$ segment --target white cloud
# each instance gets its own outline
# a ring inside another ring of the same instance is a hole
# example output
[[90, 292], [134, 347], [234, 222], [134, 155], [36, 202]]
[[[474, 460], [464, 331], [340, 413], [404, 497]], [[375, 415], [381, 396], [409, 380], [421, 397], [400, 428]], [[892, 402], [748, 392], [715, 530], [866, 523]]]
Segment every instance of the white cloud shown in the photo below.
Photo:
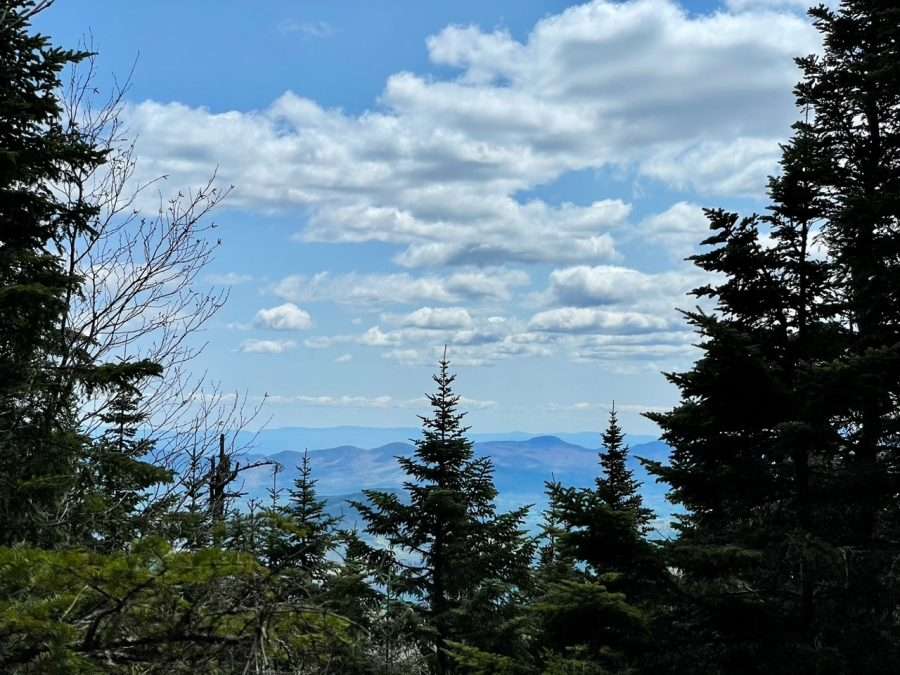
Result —
[[605, 306], [650, 307], [669, 313], [679, 301], [683, 301], [686, 293], [698, 284], [697, 273], [673, 272], [650, 274], [626, 267], [612, 266], [577, 266], [553, 271], [550, 276], [550, 287], [545, 295], [555, 303], [578, 307]]
[[275, 330], [292, 331], [306, 330], [312, 327], [312, 321], [310, 313], [289, 302], [275, 307], [260, 309], [256, 315], [256, 323], [261, 326]]
[[515, 195], [580, 169], [629, 169], [679, 188], [724, 194], [761, 194], [779, 151], [774, 141], [786, 136], [796, 115], [790, 89], [799, 76], [792, 57], [817, 50], [818, 36], [807, 20], [794, 12], [746, 11], [690, 14], [670, 0], [592, 1], [539, 21], [523, 43], [503, 31], [485, 32], [475, 27], [450, 27], [428, 39], [429, 56], [434, 64], [459, 70], [455, 79], [398, 73], [387, 79], [378, 112], [349, 115], [287, 92], [262, 111], [216, 113], [175, 103], [142, 102], [126, 111], [146, 175], [168, 174], [176, 185], [196, 185], [217, 166], [221, 180], [238, 186], [230, 205], [257, 208], [297, 208], [310, 215], [300, 239], [323, 242], [387, 242], [402, 248], [395, 261], [404, 266], [522, 263], [594, 264], [617, 259], [616, 234], [627, 221], [631, 206], [617, 199], [601, 200], [589, 205], [551, 205], [539, 199], [520, 204]]
[[541, 312], [533, 316], [529, 323], [529, 328], [533, 330], [566, 333], [585, 333], [589, 332], [606, 333], [642, 333], [666, 330], [671, 327], [671, 322], [661, 317], [637, 312], [623, 311], [610, 311], [596, 308], [564, 307]]
[[742, 137], [728, 140], [701, 141], [688, 147], [677, 143], [662, 147], [652, 156], [642, 162], [642, 173], [682, 190], [690, 189], [702, 194], [752, 196], [760, 195], [767, 184], [767, 178], [778, 173], [779, 147], [779, 137]]
[[665, 211], [645, 219], [637, 230], [637, 234], [644, 240], [649, 240], [660, 244], [673, 255], [679, 257], [685, 257], [699, 248], [699, 244], [710, 235], [709, 222], [702, 210], [699, 206], [685, 202], [678, 202]]
[[291, 340], [250, 339], [243, 342], [240, 347], [240, 352], [251, 353], [278, 354], [292, 350], [296, 347], [296, 343]]
[[514, 289], [529, 284], [529, 276], [521, 270], [498, 269], [464, 271], [445, 276], [427, 276], [415, 277], [406, 273], [361, 275], [353, 273], [341, 275], [332, 275], [324, 271], [311, 276], [293, 275], [283, 278], [274, 285], [273, 292], [280, 298], [294, 302], [327, 301], [358, 305], [415, 304], [426, 302], [451, 304], [466, 300], [504, 301], [511, 299]]
[[459, 330], [472, 328], [473, 324], [472, 318], [466, 309], [457, 307], [447, 308], [434, 308], [426, 306], [404, 316], [394, 318], [396, 322], [403, 326], [427, 329], [455, 329]]
[[375, 347], [385, 347], [395, 345], [402, 343], [403, 339], [402, 335], [397, 332], [385, 333], [379, 326], [375, 326], [368, 329], [359, 339], [360, 344]]
[[436, 277], [424, 277], [416, 278], [406, 274], [363, 275], [353, 274], [334, 276], [325, 271], [309, 277], [302, 275], [292, 275], [284, 278], [275, 284], [273, 291], [280, 298], [296, 302], [305, 301], [332, 301], [341, 303], [366, 305], [373, 304], [409, 304], [424, 301], [453, 303], [458, 298], [448, 290], [443, 280]]
[[352, 361], [353, 357], [350, 353], [345, 353], [335, 358], [335, 363], [341, 364], [348, 363]]
[[226, 272], [228, 273], [212, 274], [207, 275], [207, 281], [212, 284], [224, 286], [232, 286], [247, 283], [253, 280], [253, 276], [248, 274], [241, 274], [234, 272]]
[[489, 339], [469, 341], [463, 339], [467, 331], [460, 331], [454, 336], [449, 336], [443, 344], [436, 339], [414, 348], [396, 346], [407, 344], [398, 333], [388, 334], [397, 338], [397, 340], [375, 346], [393, 346], [382, 353], [383, 358], [414, 366], [434, 366], [442, 356], [444, 344], [450, 345], [449, 355], [452, 365], [456, 367], [482, 367], [491, 366], [500, 361], [516, 357], [546, 357], [552, 355], [552, 350], [541, 342], [522, 335], [494, 335]]

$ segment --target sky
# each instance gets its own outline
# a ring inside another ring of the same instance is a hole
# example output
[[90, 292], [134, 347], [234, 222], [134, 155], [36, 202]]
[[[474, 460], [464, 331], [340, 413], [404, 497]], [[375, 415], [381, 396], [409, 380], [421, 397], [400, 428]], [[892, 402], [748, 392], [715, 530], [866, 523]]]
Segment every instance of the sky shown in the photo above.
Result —
[[59, 0], [35, 22], [57, 44], [74, 47], [88, 36], [98, 55], [98, 88], [107, 90], [135, 66], [123, 116], [138, 155], [137, 181], [167, 175], [160, 191], [190, 190], [212, 176], [232, 193], [211, 215], [223, 244], [198, 283], [229, 288], [229, 301], [198, 337], [208, 345], [192, 367], [257, 401], [264, 398], [268, 426], [415, 426], [444, 344], [458, 377], [456, 388], [474, 431], [571, 431], [601, 428], [613, 399], [628, 433], [654, 433], [655, 427], [640, 412], [669, 408], [679, 396], [662, 373], [687, 369], [698, 355], [695, 337], [677, 310], [697, 305], [687, 292], [709, 280], [686, 261], [709, 231], [701, 208], [721, 207], [747, 214], [764, 211], [766, 178], [778, 171], [779, 147], [797, 116], [791, 90], [800, 75], [792, 59], [819, 50], [818, 37], [797, 0], [573, 2], [525, 0], [303, 0], [159, 0], [144, 3], [107, 0]]

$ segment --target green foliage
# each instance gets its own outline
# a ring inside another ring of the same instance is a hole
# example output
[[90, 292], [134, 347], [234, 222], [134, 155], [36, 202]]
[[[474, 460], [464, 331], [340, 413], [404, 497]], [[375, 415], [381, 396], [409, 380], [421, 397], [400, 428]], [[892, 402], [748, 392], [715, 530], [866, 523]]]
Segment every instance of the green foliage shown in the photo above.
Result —
[[68, 672], [74, 673], [123, 672], [127, 664], [142, 664], [153, 672], [184, 672], [206, 663], [212, 671], [250, 647], [259, 612], [245, 601], [245, 593], [256, 593], [264, 571], [248, 556], [210, 550], [199, 553], [177, 553], [160, 540], [146, 539], [129, 552], [107, 555], [75, 551], [49, 551], [22, 548], [0, 549], [0, 632], [4, 637], [0, 649], [0, 666], [9, 673]]
[[78, 279], [53, 252], [53, 241], [87, 229], [95, 209], [89, 204], [66, 205], [55, 196], [52, 186], [73, 166], [95, 166], [103, 162], [104, 154], [60, 123], [60, 106], [56, 94], [62, 69], [87, 55], [52, 47], [46, 37], [29, 33], [29, 22], [35, 3], [6, 0], [0, 4], [0, 219], [0, 367], [0, 543], [53, 541], [59, 538], [54, 526], [64, 509], [63, 500], [72, 486], [73, 464], [84, 439], [71, 427], [72, 402], [66, 376], [81, 365], [77, 348], [72, 350], [63, 317], [67, 297], [77, 291]]
[[167, 498], [159, 498], [152, 489], [174, 480], [173, 473], [148, 461], [153, 449], [153, 442], [139, 436], [139, 425], [147, 420], [136, 411], [140, 395], [133, 386], [126, 386], [113, 398], [100, 419], [107, 427], [99, 439], [91, 443], [78, 467], [78, 501], [71, 507], [75, 512], [72, 519], [73, 541], [96, 550], [111, 552], [125, 550], [130, 542], [142, 536], [160, 534], [165, 530], [169, 512], [177, 496], [173, 493]]
[[[135, 395], [134, 385], [144, 378], [160, 374], [158, 365], [147, 362], [96, 364], [87, 357], [83, 337], [66, 324], [66, 311], [82, 282], [77, 269], [64, 265], [56, 244], [88, 233], [100, 207], [82, 200], [62, 201], [55, 187], [66, 182], [70, 175], [97, 167], [106, 160], [106, 153], [74, 125], [62, 123], [58, 91], [62, 69], [83, 60], [89, 54], [54, 48], [46, 37], [30, 32], [30, 18], [43, 6], [30, 1], [0, 1], [0, 317], [0, 469], [0, 544], [58, 545], [105, 534], [83, 532], [85, 513], [101, 514], [122, 494], [101, 494], [81, 481], [89, 474], [119, 483], [116, 489], [140, 490], [166, 477], [147, 465], [141, 465], [130, 452], [111, 453], [109, 443], [95, 446], [77, 425], [78, 397], [101, 393], [129, 392]], [[86, 488], [90, 493], [78, 504], [79, 493]]]
[[301, 571], [311, 579], [321, 580], [330, 566], [326, 558], [338, 545], [337, 527], [340, 519], [326, 513], [324, 500], [318, 498], [308, 452], [306, 452], [298, 468], [299, 473], [290, 492], [287, 505], [274, 505], [269, 514], [271, 525], [266, 553], [268, 565], [275, 569], [289, 568]]
[[644, 539], [652, 512], [644, 507], [639, 492], [640, 486], [627, 466], [628, 450], [624, 443], [624, 436], [613, 407], [603, 439], [604, 447], [600, 454], [601, 475], [596, 478], [594, 489], [569, 488], [557, 483], [547, 483], [550, 506], [545, 533], [547, 543], [542, 550], [535, 595], [528, 609], [534, 620], [536, 662], [543, 664], [544, 672], [626, 672], [633, 669], [650, 647], [649, 634], [651, 603], [661, 601], [667, 575], [655, 545]]
[[404, 485], [410, 501], [404, 502], [391, 492], [367, 491], [368, 503], [354, 503], [366, 521], [368, 534], [385, 539], [390, 549], [387, 556], [380, 556], [392, 594], [415, 601], [427, 624], [421, 639], [426, 651], [432, 653], [432, 672], [445, 673], [457, 671], [448, 651], [451, 640], [502, 655], [515, 647], [505, 629], [510, 619], [511, 601], [518, 589], [529, 584], [529, 563], [533, 548], [522, 529], [527, 509], [497, 514], [494, 502], [497, 492], [493, 482], [493, 467], [489, 459], [475, 457], [461, 421], [465, 413], [457, 413], [459, 397], [451, 390], [455, 377], [449, 373], [449, 362], [444, 358], [434, 379], [438, 391], [429, 397], [434, 416], [422, 419], [424, 429], [413, 458], [397, 458], [410, 480]]
[[[770, 181], [771, 214], [744, 218], [719, 210], [708, 211], [712, 234], [705, 244], [710, 248], [692, 259], [699, 266], [722, 280], [694, 292], [716, 303], [714, 313], [692, 312], [686, 316], [701, 335], [703, 355], [689, 372], [668, 375], [681, 391], [682, 403], [669, 413], [648, 415], [664, 429], [664, 439], [674, 448], [671, 465], [651, 464], [652, 471], [672, 486], [671, 496], [686, 508], [669, 554], [681, 578], [682, 594], [666, 631], [671, 670], [678, 672], [892, 672], [900, 651], [900, 637], [895, 624], [897, 587], [893, 570], [900, 555], [897, 536], [898, 395], [900, 391], [900, 328], [896, 308], [900, 290], [897, 226], [900, 200], [900, 87], [898, 78], [900, 23], [894, 3], [848, 0], [837, 12], [820, 6], [810, 12], [825, 41], [824, 54], [798, 59], [804, 78], [795, 90], [804, 117], [783, 149], [782, 175]], [[766, 226], [772, 245], [762, 243]], [[815, 247], [824, 248], [828, 255], [814, 255]]]
[[[397, 459], [408, 476], [403, 497], [375, 489], [358, 508], [377, 547], [338, 529], [317, 492], [308, 454], [285, 505], [274, 492], [268, 508], [228, 513], [239, 468], [221, 446], [218, 458], [199, 455], [186, 494], [156, 500], [152, 492], [176, 477], [150, 461], [154, 444], [139, 431], [149, 421], [139, 413], [143, 384], [162, 372], [150, 361], [93, 362], [83, 336], [67, 325], [66, 311], [80, 291], [79, 270], [63, 263], [58, 243], [89, 233], [98, 205], [60, 200], [53, 187], [103, 164], [107, 157], [76, 124], [62, 125], [58, 92], [61, 70], [88, 55], [60, 49], [30, 30], [30, 18], [46, 4], [25, 0], [0, 1], [0, 423], [0, 670], [6, 673], [194, 673], [281, 672], [369, 674], [756, 673], [892, 673], [900, 656], [897, 565], [900, 557], [900, 20], [897, 3], [845, 0], [838, 11], [818, 6], [810, 12], [824, 39], [824, 53], [797, 60], [804, 76], [795, 91], [803, 117], [782, 149], [782, 173], [769, 181], [770, 212], [744, 217], [718, 209], [707, 210], [711, 233], [693, 262], [715, 280], [693, 292], [707, 307], [684, 314], [699, 336], [702, 355], [688, 372], [668, 374], [682, 401], [670, 412], [650, 414], [674, 450], [670, 462], [645, 462], [681, 507], [674, 540], [663, 545], [647, 540], [653, 515], [642, 503], [615, 410], [611, 410], [594, 488], [578, 489], [551, 482], [542, 545], [532, 568], [536, 545], [522, 532], [527, 509], [498, 514], [492, 463], [473, 453], [445, 355], [414, 457]], [[100, 435], [79, 427], [78, 405], [91, 396], [105, 401]]]

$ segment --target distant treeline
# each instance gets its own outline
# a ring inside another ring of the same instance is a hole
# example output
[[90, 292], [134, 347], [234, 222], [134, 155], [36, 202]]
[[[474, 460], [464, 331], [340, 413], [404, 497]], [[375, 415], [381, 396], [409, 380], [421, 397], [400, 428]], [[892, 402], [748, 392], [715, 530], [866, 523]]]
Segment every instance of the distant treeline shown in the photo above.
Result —
[[151, 217], [139, 212], [130, 181], [135, 163], [119, 123], [123, 92], [97, 106], [89, 52], [61, 50], [31, 29], [30, 20], [48, 1], [0, 0], [0, 671], [7, 673], [561, 674], [566, 673], [896, 673], [900, 658], [900, 21], [897, 2], [845, 0], [838, 10], [816, 7], [809, 12], [824, 41], [824, 52], [796, 60], [804, 75], [794, 90], [801, 116], [783, 147], [780, 174], [769, 181], [770, 206], [762, 216], [707, 210], [711, 234], [693, 260], [710, 281], [692, 293], [711, 309], [686, 312], [702, 353], [690, 371], [666, 374], [682, 398], [671, 411], [648, 413], [673, 450], [669, 462], [645, 462], [680, 509], [671, 541], [647, 537], [652, 514], [642, 502], [615, 409], [606, 421], [595, 484], [585, 489], [550, 482], [540, 536], [525, 533], [526, 509], [498, 512], [492, 463], [473, 454], [447, 356], [438, 364], [431, 407], [413, 456], [398, 459], [409, 480], [402, 491], [368, 491], [356, 506], [366, 532], [344, 531], [323, 506], [308, 455], [289, 494], [245, 510], [235, 508], [242, 466], [234, 435], [255, 412], [188, 375], [190, 337], [225, 299], [197, 291], [193, 282], [214, 249], [205, 216], [222, 195], [213, 188], [176, 197]]

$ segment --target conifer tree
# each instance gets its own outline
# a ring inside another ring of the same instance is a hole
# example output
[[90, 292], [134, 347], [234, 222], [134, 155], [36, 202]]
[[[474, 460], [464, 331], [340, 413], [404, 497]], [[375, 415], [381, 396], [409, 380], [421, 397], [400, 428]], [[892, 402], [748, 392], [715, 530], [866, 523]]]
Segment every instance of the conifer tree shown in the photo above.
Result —
[[451, 374], [445, 354], [434, 377], [438, 391], [429, 396], [433, 416], [422, 418], [423, 430], [413, 457], [397, 459], [410, 479], [404, 484], [408, 502], [389, 492], [365, 491], [368, 503], [354, 503], [366, 521], [368, 534], [385, 539], [397, 553], [392, 561], [394, 586], [400, 595], [416, 600], [428, 630], [420, 636], [434, 673], [443, 675], [457, 670], [450, 652], [455, 642], [489, 652], [503, 653], [509, 646], [504, 630], [508, 617], [509, 599], [517, 587], [527, 584], [532, 547], [522, 529], [527, 509], [498, 514], [494, 502], [497, 492], [493, 482], [493, 466], [488, 458], [476, 458], [462, 422], [465, 413], [458, 412], [459, 397], [451, 389], [456, 376]]
[[[892, 569], [900, 553], [897, 543], [896, 427], [900, 372], [897, 308], [900, 199], [900, 51], [900, 23], [895, 3], [848, 0], [836, 11], [821, 6], [809, 12], [824, 38], [825, 54], [798, 59], [804, 78], [795, 90], [803, 115], [782, 155], [782, 174], [770, 181], [771, 213], [745, 218], [719, 210], [707, 211], [713, 235], [704, 243], [712, 248], [692, 258], [702, 269], [717, 273], [723, 281], [694, 291], [716, 302], [714, 313], [690, 312], [687, 317], [701, 335], [703, 354], [691, 371], [668, 376], [681, 389], [682, 401], [672, 412], [648, 415], [659, 423], [674, 450], [670, 466], [655, 464], [651, 470], [672, 486], [671, 496], [686, 509], [677, 526], [681, 535], [669, 552], [682, 580], [683, 600], [676, 608], [673, 655], [683, 651], [686, 658], [672, 667], [679, 672], [892, 672], [900, 644], [892, 618], [898, 610]], [[763, 243], [764, 227], [772, 244]]]
[[134, 386], [122, 388], [112, 399], [100, 419], [106, 426], [101, 437], [90, 445], [88, 454], [80, 464], [77, 480], [79, 496], [73, 521], [73, 529], [82, 533], [73, 540], [92, 549], [108, 552], [123, 550], [134, 539], [163, 533], [168, 510], [173, 506], [174, 495], [167, 499], [155, 499], [151, 488], [173, 480], [172, 472], [149, 461], [153, 446], [152, 440], [141, 437], [140, 425], [147, 420], [138, 410], [139, 393]]
[[549, 512], [555, 524], [555, 564], [543, 566], [537, 580], [543, 587], [532, 608], [539, 620], [539, 648], [545, 651], [543, 659], [549, 672], [565, 672], [566, 668], [590, 672], [623, 671], [635, 667], [647, 646], [646, 640], [650, 617], [648, 604], [654, 601], [665, 576], [654, 545], [644, 539], [653, 513], [643, 505], [638, 483], [627, 465], [628, 449], [613, 405], [599, 458], [602, 473], [595, 479], [595, 488], [570, 488], [555, 482], [548, 483]]
[[629, 449], [625, 443], [623, 430], [619, 424], [614, 402], [609, 413], [608, 425], [602, 436], [603, 448], [600, 453], [600, 465], [603, 472], [595, 479], [597, 496], [611, 508], [616, 511], [628, 511], [634, 514], [636, 526], [644, 533], [653, 516], [652, 512], [643, 506], [643, 502], [639, 492], [640, 484], [633, 476], [633, 472], [626, 465]]
[[340, 519], [326, 512], [326, 501], [318, 497], [316, 486], [317, 481], [312, 477], [312, 468], [308, 451], [304, 453], [303, 457], [298, 467], [299, 473], [289, 493], [289, 500], [284, 510], [290, 529], [289, 535], [284, 542], [285, 546], [274, 563], [287, 565], [304, 570], [313, 578], [320, 577], [327, 565], [327, 555], [336, 547], [338, 539], [337, 529]]
[[27, 0], [0, 1], [0, 317], [0, 465], [0, 545], [24, 542], [49, 546], [72, 540], [74, 521], [79, 464], [84, 462], [92, 442], [76, 428], [77, 395], [115, 391], [156, 373], [157, 367], [147, 362], [95, 365], [87, 356], [84, 341], [66, 322], [65, 311], [71, 297], [78, 293], [81, 281], [78, 270], [63, 265], [56, 243], [88, 233], [99, 207], [83, 200], [62, 201], [53, 189], [73, 172], [90, 170], [104, 163], [107, 154], [74, 125], [62, 125], [58, 91], [62, 69], [87, 57], [87, 53], [53, 47], [46, 37], [32, 32], [29, 21], [50, 3]]
[[58, 369], [71, 365], [64, 358], [65, 333], [61, 321], [66, 295], [75, 292], [75, 282], [49, 247], [69, 229], [87, 228], [91, 210], [68, 212], [52, 193], [52, 183], [61, 179], [67, 162], [98, 165], [104, 157], [81, 139], [62, 128], [56, 91], [63, 66], [84, 58], [85, 54], [53, 48], [45, 37], [29, 33], [29, 22], [36, 7], [33, 2], [5, 2], [0, 5], [0, 242], [0, 378], [0, 543], [50, 540], [50, 523], [57, 515], [74, 471], [74, 458], [83, 440], [59, 422], [72, 412], [58, 388]]

